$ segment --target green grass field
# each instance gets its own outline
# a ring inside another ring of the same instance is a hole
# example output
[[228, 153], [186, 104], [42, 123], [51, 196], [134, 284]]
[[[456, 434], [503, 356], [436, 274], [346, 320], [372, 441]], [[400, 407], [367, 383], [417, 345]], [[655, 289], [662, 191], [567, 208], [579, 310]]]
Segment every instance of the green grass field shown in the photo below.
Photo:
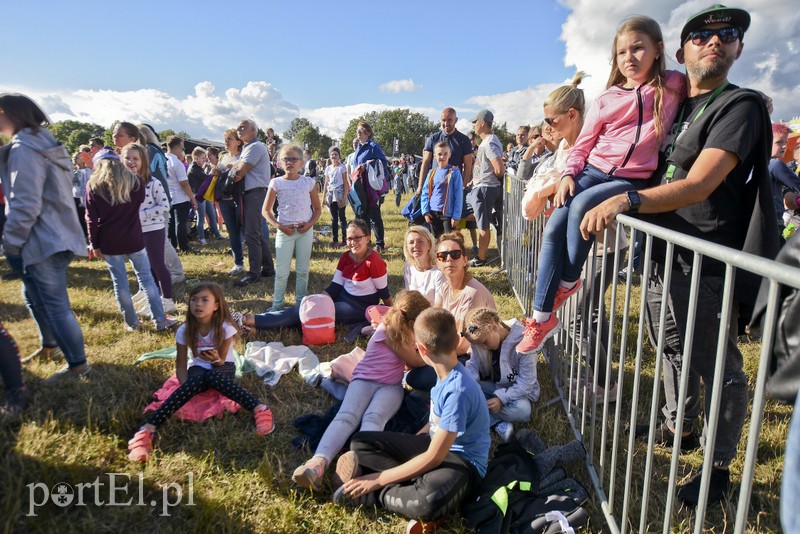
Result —
[[[70, 268], [70, 297], [85, 337], [87, 353], [94, 367], [89, 379], [48, 390], [40, 382], [58, 369], [62, 363], [37, 362], [24, 367], [24, 376], [33, 394], [32, 405], [20, 419], [0, 423], [0, 524], [5, 532], [107, 532], [138, 531], [387, 533], [404, 531], [405, 520], [382, 511], [342, 509], [330, 503], [331, 483], [314, 495], [296, 488], [290, 480], [291, 471], [309, 456], [293, 449], [290, 443], [297, 433], [290, 423], [299, 415], [325, 412], [333, 401], [325, 392], [306, 385], [295, 372], [283, 377], [275, 388], [266, 387], [254, 374], [243, 377], [243, 385], [271, 405], [276, 417], [277, 431], [263, 439], [255, 434], [251, 413], [244, 411], [200, 424], [170, 420], [160, 428], [154, 456], [144, 465], [128, 462], [126, 443], [143, 421], [142, 409], [150, 402], [152, 393], [174, 372], [174, 361], [156, 360], [132, 367], [138, 355], [175, 344], [169, 333], [156, 333], [149, 324], [139, 333], [126, 332], [114, 299], [110, 278], [103, 262], [78, 260]], [[768, 405], [750, 519], [752, 531], [779, 531], [777, 507], [788, 408]], [[182, 256], [187, 278], [219, 281], [233, 310], [260, 312], [271, 305], [272, 278], [242, 289], [233, 287], [226, 241], [210, 241], [199, 256]], [[26, 355], [38, 347], [38, 333], [20, 297], [20, 282], [0, 282], [0, 305], [3, 321]], [[402, 288], [402, 239], [406, 224], [390, 202], [383, 208], [389, 251], [386, 255], [392, 293]], [[530, 425], [550, 444], [564, 443], [573, 437], [560, 404], [535, 408]], [[321, 290], [328, 284], [342, 250], [329, 247], [330, 236], [322, 236], [314, 246], [309, 292]], [[511, 318], [521, 313], [505, 276], [493, 266], [471, 270], [492, 292], [503, 317]], [[732, 525], [735, 501], [709, 510], [707, 526], [719, 533]], [[69, 506], [61, 507], [48, 500], [51, 490], [60, 482], [83, 488]], [[323, 362], [353, 348], [343, 342], [312, 349]], [[554, 397], [556, 393], [545, 362], [538, 367], [543, 401]], [[253, 339], [300, 344], [300, 332], [282, 331], [268, 335], [258, 334]], [[603, 518], [598, 506], [590, 502], [590, 532], [602, 532]], [[691, 529], [691, 511], [677, 511], [674, 530]], [[452, 518], [440, 532], [467, 531], [459, 518]], [[186, 283], [175, 287], [180, 312], [185, 313]], [[668, 470], [668, 452], [660, 451], [656, 475]], [[681, 462], [697, 467], [703, 458], [697, 452]], [[589, 483], [582, 465], [572, 467], [572, 474]], [[664, 484], [654, 483], [654, 495], [665, 495]], [[287, 304], [292, 302], [293, 275], [288, 284]], [[748, 368], [754, 381], [754, 359], [750, 350]], [[110, 506], [112, 487], [116, 488], [113, 499], [124, 506]], [[739, 464], [734, 464], [734, 481], [738, 481]], [[327, 212], [318, 226], [330, 224]]]

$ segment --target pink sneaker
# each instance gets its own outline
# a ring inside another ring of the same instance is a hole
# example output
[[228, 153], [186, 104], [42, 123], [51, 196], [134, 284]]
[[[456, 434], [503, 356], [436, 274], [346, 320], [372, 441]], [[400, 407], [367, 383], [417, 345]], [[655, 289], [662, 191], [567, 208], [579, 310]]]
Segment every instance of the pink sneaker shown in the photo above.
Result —
[[129, 460], [133, 461], [144, 462], [149, 458], [152, 453], [152, 443], [156, 433], [155, 431], [145, 428], [141, 428], [128, 443], [129, 454], [128, 455]]
[[532, 319], [525, 319], [525, 332], [522, 340], [516, 347], [517, 352], [524, 354], [528, 354], [536, 352], [540, 350], [546, 340], [554, 336], [562, 326], [555, 314], [551, 314], [550, 318], [541, 324]]
[[574, 286], [570, 289], [566, 289], [559, 286], [556, 292], [554, 302], [553, 308], [553, 312], [557, 311], [564, 303], [568, 298], [577, 292], [581, 285], [581, 280], [579, 279]]

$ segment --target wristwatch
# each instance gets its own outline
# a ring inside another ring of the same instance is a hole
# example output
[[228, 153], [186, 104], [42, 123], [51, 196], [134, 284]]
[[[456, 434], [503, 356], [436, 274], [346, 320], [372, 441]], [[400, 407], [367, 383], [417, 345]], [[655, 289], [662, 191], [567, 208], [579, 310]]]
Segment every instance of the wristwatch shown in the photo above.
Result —
[[626, 212], [626, 214], [633, 214], [638, 213], [639, 209], [641, 205], [641, 199], [638, 191], [629, 191], [626, 193], [629, 206], [629, 208]]

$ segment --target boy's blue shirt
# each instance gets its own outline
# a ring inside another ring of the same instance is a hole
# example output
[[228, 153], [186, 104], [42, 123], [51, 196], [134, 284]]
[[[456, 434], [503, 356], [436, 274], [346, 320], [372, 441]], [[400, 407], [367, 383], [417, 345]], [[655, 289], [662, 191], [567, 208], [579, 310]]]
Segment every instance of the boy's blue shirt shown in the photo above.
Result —
[[431, 391], [430, 430], [431, 437], [439, 428], [458, 434], [450, 450], [462, 456], [472, 463], [481, 476], [485, 475], [488, 462], [488, 453], [491, 442], [489, 431], [490, 418], [485, 398], [479, 385], [469, 374], [462, 364], [458, 363], [444, 379], [437, 379], [437, 383]]
[[[431, 211], [431, 198], [436, 199], [440, 194], [446, 197], [445, 204], [442, 210], [444, 216], [448, 218], [460, 220], [463, 207], [463, 179], [460, 170], [456, 167], [449, 165], [443, 169], [438, 167], [432, 170], [433, 174], [425, 178], [422, 189], [420, 201], [423, 215]], [[452, 169], [447, 188], [448, 188], [446, 196], [443, 191], [437, 190], [437, 188], [444, 180], [451, 167]], [[429, 179], [434, 179], [433, 196], [429, 197]]]

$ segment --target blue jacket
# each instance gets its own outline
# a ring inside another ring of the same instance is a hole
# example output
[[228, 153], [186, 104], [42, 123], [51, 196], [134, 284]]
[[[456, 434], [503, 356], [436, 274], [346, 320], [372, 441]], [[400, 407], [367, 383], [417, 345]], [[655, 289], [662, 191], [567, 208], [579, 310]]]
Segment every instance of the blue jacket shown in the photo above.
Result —
[[368, 161], [375, 159], [379, 159], [382, 163], [385, 169], [390, 169], [389, 164], [379, 144], [372, 140], [370, 140], [365, 144], [360, 146], [356, 149], [354, 162], [352, 166], [354, 170], [359, 164], [364, 164]]
[[448, 218], [453, 219], [460, 220], [463, 206], [463, 179], [460, 170], [452, 165], [448, 165], [445, 169], [433, 168], [428, 174], [423, 185], [421, 195], [421, 205], [422, 215], [431, 212], [430, 203], [430, 197], [432, 193], [436, 175], [443, 171], [449, 175], [447, 189], [445, 193], [443, 215]]

